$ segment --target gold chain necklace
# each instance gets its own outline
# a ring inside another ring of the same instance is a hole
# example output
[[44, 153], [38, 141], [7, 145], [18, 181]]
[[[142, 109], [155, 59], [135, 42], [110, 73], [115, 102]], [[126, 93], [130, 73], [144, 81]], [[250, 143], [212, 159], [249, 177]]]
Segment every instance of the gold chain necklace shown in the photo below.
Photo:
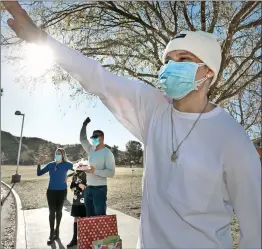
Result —
[[173, 118], [173, 107], [171, 107], [171, 126], [172, 142], [172, 151], [171, 160], [172, 162], [176, 162], [177, 158], [178, 158], [178, 154], [177, 153], [180, 147], [183, 143], [188, 137], [194, 128], [196, 124], [204, 112], [209, 102], [207, 100], [207, 103], [204, 108], [203, 110], [198, 117], [194, 123], [192, 127], [188, 133], [185, 137], [180, 143], [177, 147], [175, 151], [174, 148], [174, 144], [173, 133], [174, 133], [173, 129], [174, 125]]

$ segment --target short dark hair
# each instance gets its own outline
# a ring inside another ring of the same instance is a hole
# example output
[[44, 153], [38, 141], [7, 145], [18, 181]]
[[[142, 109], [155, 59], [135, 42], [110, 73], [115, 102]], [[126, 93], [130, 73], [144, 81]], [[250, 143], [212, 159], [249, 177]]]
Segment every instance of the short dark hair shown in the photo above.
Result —
[[104, 132], [100, 130], [94, 130], [93, 133], [93, 135], [96, 134], [102, 137], [104, 137]]

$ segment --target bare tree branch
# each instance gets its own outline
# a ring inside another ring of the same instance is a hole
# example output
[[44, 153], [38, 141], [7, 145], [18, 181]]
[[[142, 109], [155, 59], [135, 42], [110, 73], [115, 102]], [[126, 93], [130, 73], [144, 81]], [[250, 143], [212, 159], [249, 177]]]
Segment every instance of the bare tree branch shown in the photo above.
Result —
[[223, 96], [217, 100], [217, 104], [218, 103], [226, 99], [230, 99], [228, 98], [232, 97], [236, 95], [241, 91], [249, 84], [260, 78], [262, 76], [262, 72], [259, 73], [251, 78], [251, 79], [241, 86], [231, 93]]
[[256, 5], [256, 2], [252, 1], [247, 1], [249, 2], [245, 2], [244, 5], [233, 18], [230, 24], [230, 25], [234, 27], [236, 24], [240, 23], [241, 17]]
[[164, 35], [159, 32], [153, 27], [144, 22], [140, 17], [137, 17], [135, 16], [124, 12], [118, 8], [116, 8], [118, 7], [114, 4], [115, 3], [110, 1], [109, 3], [113, 6], [108, 8], [118, 13], [123, 16], [140, 23], [141, 25], [146, 27], [148, 29], [152, 31], [153, 31], [157, 32], [160, 37], [166, 42], [168, 42], [168, 40], [167, 36]]
[[[258, 49], [260, 49], [262, 44], [262, 42], [260, 41], [259, 41], [252, 51], [249, 56], [245, 58], [242, 62], [237, 68], [231, 75], [229, 79], [227, 80], [227, 84], [229, 84], [232, 80], [240, 71], [243, 67], [249, 60], [253, 58]], [[230, 89], [236, 81], [236, 80], [230, 84], [229, 87]], [[253, 63], [254, 61], [248, 66], [250, 67]], [[246, 71], [248, 68], [245, 70]], [[240, 75], [239, 77], [241, 77]]]
[[220, 2], [214, 1], [212, 1], [213, 7], [213, 16], [210, 26], [208, 30], [209, 33], [213, 33], [214, 31], [215, 26], [217, 23], [219, 10], [219, 6]]
[[205, 1], [201, 1], [201, 29], [202, 31], [206, 31], [206, 3]]
[[[143, 3], [150, 8], [156, 15], [160, 21], [161, 23], [162, 28], [170, 35], [173, 35], [173, 32], [167, 28], [164, 20], [161, 14], [162, 13], [158, 11], [158, 10], [154, 4], [154, 2], [151, 3], [146, 1]], [[159, 6], [159, 4], [160, 3], [156, 2], [156, 5]], [[146, 8], [145, 9], [146, 11]]]
[[237, 28], [237, 31], [242, 31], [240, 30], [252, 28], [262, 25], [262, 18], [260, 18], [260, 19], [250, 23], [240, 26]]
[[240, 21], [241, 16], [243, 15], [256, 4], [253, 2], [246, 2], [242, 8], [236, 13], [229, 24], [227, 35], [227, 37], [225, 41], [222, 46], [222, 58], [220, 70], [218, 75], [217, 80], [212, 86], [210, 89], [210, 91], [214, 91], [215, 88], [219, 81], [220, 83], [221, 79], [221, 78], [223, 74], [223, 68], [227, 67], [226, 66], [226, 58], [227, 58], [229, 54], [230, 48], [232, 45], [232, 39], [237, 30], [236, 28]]
[[[241, 16], [243, 17], [240, 18], [240, 22], [243, 22], [255, 9], [257, 7], [262, 4], [260, 3], [262, 2], [257, 1], [259, 2], [255, 2], [253, 6], [247, 10], [245, 14]], [[261, 5], [260, 7], [260, 13], [261, 11]]]
[[240, 113], [241, 121], [240, 119], [240, 124], [243, 125], [244, 125], [244, 116], [243, 109], [242, 105], [241, 98], [238, 99]]
[[188, 26], [191, 31], [196, 31], [195, 27], [193, 25], [190, 20], [187, 12], [186, 4], [187, 3], [183, 2], [183, 9], [184, 17]]
[[177, 34], [178, 29], [178, 25], [177, 21], [178, 23], [177, 16], [177, 1], [174, 2], [174, 4], [170, 1], [169, 0], [169, 5], [174, 17], [175, 26], [174, 29], [174, 34]]

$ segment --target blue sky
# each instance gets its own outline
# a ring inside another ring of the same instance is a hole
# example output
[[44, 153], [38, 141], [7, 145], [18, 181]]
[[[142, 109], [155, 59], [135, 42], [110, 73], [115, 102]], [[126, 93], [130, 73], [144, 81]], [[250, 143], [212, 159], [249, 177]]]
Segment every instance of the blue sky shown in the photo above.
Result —
[[43, 84], [38, 84], [34, 89], [33, 84], [19, 83], [15, 83], [15, 79], [17, 75], [15, 67], [4, 62], [1, 65], [1, 86], [4, 90], [4, 94], [1, 98], [1, 130], [7, 131], [17, 136], [20, 136], [21, 125], [22, 117], [13, 115], [15, 111], [18, 110], [26, 114], [25, 119], [24, 131], [23, 135], [29, 137], [37, 137], [45, 139], [55, 143], [66, 144], [70, 144], [79, 143], [79, 134], [82, 123], [87, 116], [91, 117], [91, 122], [88, 131], [88, 137], [94, 129], [100, 129], [104, 131], [106, 143], [110, 145], [117, 145], [121, 149], [125, 149], [125, 144], [130, 140], [136, 140], [134, 136], [129, 133], [115, 118], [100, 101], [98, 98], [91, 102], [87, 100], [80, 104], [78, 100], [72, 100], [70, 97], [70, 87], [66, 84], [61, 84], [60, 91], [56, 90], [52, 82], [47, 82]]

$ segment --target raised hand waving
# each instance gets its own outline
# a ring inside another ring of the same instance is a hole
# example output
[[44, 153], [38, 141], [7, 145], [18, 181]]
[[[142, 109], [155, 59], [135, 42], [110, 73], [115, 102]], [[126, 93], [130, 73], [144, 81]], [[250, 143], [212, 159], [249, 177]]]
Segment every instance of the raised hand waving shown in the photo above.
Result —
[[29, 42], [40, 43], [46, 39], [47, 35], [44, 31], [40, 30], [28, 15], [26, 11], [22, 8], [18, 1], [3, 1], [3, 4], [7, 10], [12, 16], [13, 18], [8, 19], [8, 24], [12, 30], [16, 33], [17, 37]]

